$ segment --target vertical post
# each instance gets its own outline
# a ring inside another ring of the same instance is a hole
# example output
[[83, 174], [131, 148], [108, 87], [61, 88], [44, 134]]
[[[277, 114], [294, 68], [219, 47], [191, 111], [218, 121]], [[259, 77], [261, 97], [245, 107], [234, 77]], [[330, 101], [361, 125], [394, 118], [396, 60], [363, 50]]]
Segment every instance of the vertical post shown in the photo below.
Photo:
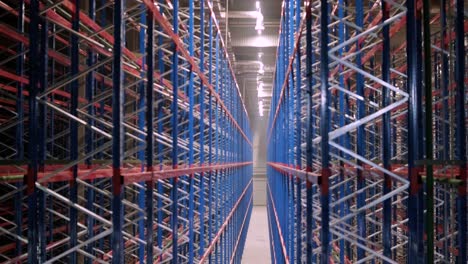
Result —
[[[158, 51], [157, 55], [158, 61], [158, 68], [160, 73], [164, 72], [165, 67], [164, 62], [164, 53], [162, 49], [164, 39], [161, 33], [158, 37]], [[162, 121], [164, 113], [163, 112], [163, 105], [161, 101], [162, 96], [158, 92], [157, 97], [158, 124], [158, 133], [162, 135], [163, 129], [163, 123]], [[161, 228], [157, 228], [157, 244], [161, 249], [163, 246], [163, 233]], [[158, 141], [158, 149], [160, 169], [161, 171], [163, 164], [163, 155], [160, 154], [163, 153], [163, 145]], [[163, 222], [163, 218], [164, 216], [162, 210], [158, 210], [157, 215], [157, 222], [159, 227]], [[163, 187], [163, 183], [158, 181], [157, 185], [158, 193], [162, 193], [164, 191]], [[157, 201], [157, 208], [162, 208], [163, 204], [162, 198], [158, 196]], [[159, 0], [159, 12], [163, 14], [163, 5], [164, 0]], [[161, 31], [163, 30], [161, 25], [159, 25], [157, 30]], [[160, 254], [158, 260], [158, 261], [162, 261], [162, 254]], [[162, 76], [159, 81], [161, 85], [162, 82]]]
[[[88, 102], [92, 102], [94, 97], [95, 89], [96, 84], [94, 71], [92, 71], [86, 75], [86, 99]], [[86, 131], [85, 139], [86, 143], [86, 153], [92, 153], [94, 149], [94, 135], [93, 130], [88, 128]], [[94, 213], [94, 209], [95, 195], [94, 188], [88, 188], [87, 193], [87, 197], [86, 208]], [[90, 19], [94, 21], [96, 16], [96, 0], [89, 0], [89, 9], [88, 14]], [[87, 121], [91, 127], [95, 125], [94, 119], [95, 113], [95, 107], [91, 103], [88, 107], [88, 113], [90, 117]], [[91, 48], [88, 49], [87, 66], [92, 67], [96, 62], [96, 56]], [[95, 227], [95, 220], [92, 216], [87, 216], [86, 223], [88, 227]], [[86, 245], [85, 250], [92, 254], [95, 243], [93, 242]], [[88, 228], [88, 239], [93, 238], [94, 234], [94, 228]], [[91, 168], [93, 156], [86, 160], [89, 169]], [[86, 263], [91, 264], [92, 260], [91, 258], [86, 258]], [[95, 184], [95, 181], [90, 182]]]
[[[146, 104], [146, 86], [150, 83], [148, 78], [148, 83], [140, 82], [138, 91], [139, 95], [138, 102], [138, 129], [144, 132], [146, 118], [148, 110], [144, 111]], [[146, 233], [145, 228], [144, 214], [146, 195], [146, 189], [140, 189], [138, 195], [138, 205], [141, 210], [138, 214], [139, 219], [138, 222], [138, 234], [140, 239], [144, 242]], [[141, 163], [141, 171], [143, 172], [145, 168], [144, 161], [145, 163], [145, 152], [148, 148], [147, 141], [144, 141], [149, 135], [148, 129], [146, 137], [144, 135], [140, 135], [141, 142], [138, 143], [140, 149], [138, 153], [138, 158]], [[147, 34], [146, 32], [147, 28], [141, 26], [139, 34], [139, 49], [141, 54], [145, 54], [147, 42], [145, 39]], [[143, 263], [145, 258], [145, 245], [140, 242], [138, 251], [139, 261]], [[147, 15], [145, 11], [140, 16], [140, 23], [145, 26], [149, 27], [148, 23], [151, 23], [151, 20], [147, 19]], [[146, 65], [148, 54], [142, 56], [142, 65]], [[141, 78], [145, 78], [145, 67], [142, 67], [140, 74]], [[146, 68], [146, 74], [149, 78], [149, 69]], [[146, 8], [145, 4], [141, 4], [139, 8]]]
[[[48, 84], [47, 78], [48, 74], [48, 21], [43, 19], [40, 31], [41, 35], [40, 40], [40, 82], [39, 93], [43, 93], [45, 91]], [[38, 195], [38, 226], [40, 254], [39, 259], [41, 262], [45, 262], [46, 258], [46, 227], [45, 220], [46, 198], [45, 193], [41, 191]], [[39, 166], [39, 171], [44, 173], [44, 162], [46, 158], [46, 143], [47, 125], [46, 120], [47, 112], [44, 104], [39, 104], [38, 140]]]
[[[49, 212], [49, 227], [47, 237], [48, 235], [47, 244], [54, 240], [53, 239], [54, 221], [53, 212]], [[55, 115], [54, 110], [50, 110], [48, 114], [49, 122], [48, 124], [49, 128], [49, 132], [52, 136], [55, 132]], [[50, 44], [50, 49], [55, 50], [56, 48], [56, 42], [55, 35], [56, 31], [56, 27], [53, 23], [50, 28], [50, 33], [51, 37]], [[53, 59], [50, 64], [50, 74], [49, 76], [50, 80], [50, 84], [55, 82], [54, 75], [56, 67], [56, 63]], [[56, 144], [56, 140], [52, 137], [49, 141], [50, 143], [48, 149], [48, 151], [51, 156], [55, 156], [55, 149], [54, 145]], [[55, 100], [54, 94], [50, 95], [50, 100]], [[49, 197], [48, 202], [52, 205], [52, 199], [53, 198]]]
[[[172, 147], [172, 165], [174, 169], [177, 169], [178, 165], [178, 92], [179, 79], [178, 78], [179, 65], [178, 53], [176, 44], [173, 44], [172, 49], [173, 53], [172, 58], [172, 80], [173, 90], [172, 113], [172, 138], [173, 142]], [[171, 179], [172, 187], [171, 192], [172, 206], [171, 225], [173, 234], [172, 235], [172, 257], [173, 255], [172, 264], [178, 264], [178, 178], [176, 177]], [[175, 0], [173, 3], [173, 31], [177, 36], [179, 27], [178, 18], [179, 0]]]
[[[433, 158], [433, 122], [432, 113], [433, 109], [432, 104], [432, 95], [431, 50], [430, 9], [430, 0], [423, 0], [423, 6], [424, 52], [424, 77], [425, 99], [425, 117], [426, 161], [426, 220], [425, 229], [427, 238], [426, 242], [427, 248], [426, 263], [430, 264], [434, 263], [434, 179], [432, 162]], [[446, 40], [442, 40], [443, 43]]]
[[[105, 9], [100, 12], [99, 20], [99, 24], [104, 27], [107, 23], [107, 15], [108, 13]], [[102, 102], [101, 100], [100, 105], [98, 117], [103, 118], [105, 113], [104, 108], [105, 104], [103, 100]], [[102, 206], [104, 202], [104, 195], [100, 193], [98, 193], [98, 200], [97, 205]], [[106, 89], [105, 87], [104, 80], [99, 81], [99, 88], [100, 92], [102, 92]], [[104, 244], [104, 238], [100, 238], [98, 244], [98, 248], [103, 248]], [[102, 144], [103, 146], [105, 140], [101, 138], [97, 143], [97, 147], [102, 147]], [[102, 151], [100, 153], [99, 151], [97, 158], [102, 160], [104, 155]], [[100, 0], [100, 6], [104, 6], [107, 3], [106, 0]], [[97, 213], [102, 215], [104, 210], [102, 208], [98, 208]], [[103, 232], [104, 228], [101, 225], [96, 232]], [[103, 188], [104, 184], [100, 183], [98, 186], [102, 188]], [[101, 128], [104, 126], [102, 124], [98, 124], [98, 127]], [[99, 69], [102, 71], [103, 69], [104, 68]], [[96, 1], [98, 0], [93, 0]]]
[[[366, 192], [362, 190], [366, 188], [362, 169], [357, 169], [357, 190], [361, 190], [357, 195], [356, 205], [358, 209], [365, 206]], [[364, 126], [360, 125], [357, 129], [357, 136], [356, 140], [357, 152], [358, 155], [364, 157], [366, 149], [365, 140], [365, 133]], [[359, 237], [366, 238], [366, 212], [364, 211], [357, 214], [357, 232]], [[362, 0], [356, 0], [356, 25], [362, 29], [364, 25], [364, 4]], [[356, 80], [356, 92], [358, 96], [364, 97], [364, 79], [363, 74], [357, 73]], [[361, 100], [357, 100], [357, 115], [356, 119], [358, 120], [365, 117], [365, 103]], [[360, 41], [356, 41], [356, 46], [356, 66], [362, 69], [364, 68], [361, 61], [361, 54], [360, 50], [362, 45]], [[357, 251], [357, 260], [365, 259], [365, 250], [358, 246]], [[358, 160], [357, 165], [362, 167], [362, 161]], [[364, 244], [366, 241], [360, 241]]]
[[[294, 262], [294, 233], [295, 214], [294, 209], [295, 209], [294, 198], [294, 178], [292, 175], [288, 175], [287, 181], [288, 195], [288, 212], [289, 214], [287, 228], [287, 238], [289, 241], [289, 249], [288, 256], [293, 264]], [[285, 78], [288, 78], [288, 89], [285, 93], [285, 99], [287, 110], [287, 116], [286, 116], [289, 127], [293, 127], [299, 125], [294, 123], [294, 85], [295, 87], [294, 78], [294, 64], [293, 62], [289, 75]], [[288, 17], [289, 22], [287, 27], [288, 31], [288, 53], [287, 60], [294, 57], [294, 50], [295, 42], [294, 44], [295, 25], [294, 21], [295, 15], [295, 11], [294, 0], [289, 0]], [[295, 131], [293, 130], [287, 133], [289, 139], [288, 144], [288, 151], [289, 153], [287, 163], [292, 167], [294, 167], [294, 145]], [[300, 74], [296, 77], [300, 78]], [[289, 65], [289, 63], [285, 65]]]
[[408, 117], [408, 170], [410, 183], [408, 203], [408, 228], [409, 236], [407, 260], [408, 263], [412, 263], [418, 256], [417, 223], [417, 219], [418, 177], [418, 171], [415, 165], [415, 161], [417, 160], [419, 134], [418, 131], [418, 99], [419, 101], [417, 90], [417, 62], [416, 15], [416, 11], [415, 0], [410, 0], [406, 2], [407, 12], [407, 76], [407, 89], [409, 94]]
[[[347, 112], [347, 106], [345, 100], [345, 92], [339, 92], [339, 96], [338, 100], [341, 113], [339, 117], [339, 123], [340, 127], [345, 126], [346, 122], [345, 116]], [[340, 249], [340, 262], [343, 263], [345, 262], [346, 251], [345, 250], [346, 243], [344, 239], [340, 239], [339, 243]], [[343, 42], [346, 40], [345, 35], [345, 23], [339, 23], [338, 28], [338, 34], [339, 42]], [[345, 1], [341, 0], [338, 3], [338, 15], [339, 19], [343, 19], [345, 16]], [[341, 218], [346, 215], [347, 209], [347, 205], [345, 202], [341, 202], [339, 210]], [[340, 160], [340, 179], [345, 182], [345, 171], [343, 170], [344, 166], [344, 162]], [[340, 189], [340, 198], [345, 197], [347, 193], [347, 189], [345, 184], [341, 184]], [[341, 73], [339, 76], [339, 83], [340, 87], [344, 88], [345, 86], [344, 77]], [[345, 135], [340, 137], [340, 145], [345, 146], [346, 148], [347, 135]], [[340, 57], [343, 56], [344, 48], [340, 48], [338, 51]], [[342, 158], [345, 155], [340, 151], [339, 154]]]
[[[282, 153], [282, 160], [283, 164], [289, 164], [290, 153], [288, 149], [290, 142], [290, 133], [286, 133], [290, 124], [288, 123], [289, 105], [288, 99], [290, 90], [292, 85], [289, 81], [287, 73], [287, 66], [289, 61], [290, 51], [289, 47], [292, 46], [290, 38], [290, 25], [291, 21], [289, 20], [290, 14], [290, 9], [289, 5], [292, 0], [285, 1], [285, 18], [284, 23], [285, 33], [283, 34], [284, 38], [283, 64], [282, 71], [282, 79], [279, 88], [285, 83], [284, 98], [281, 103], [283, 105], [281, 109], [282, 110], [281, 114], [282, 122], [281, 131], [284, 142], [282, 145], [283, 152]], [[284, 195], [280, 200], [283, 204], [279, 205], [284, 214], [280, 215], [281, 228], [283, 231], [283, 239], [291, 242], [289, 235], [289, 216], [290, 218], [289, 209], [289, 180], [290, 176], [286, 172], [281, 179], [282, 183], [280, 187]], [[291, 249], [286, 243], [283, 247], [285, 247], [284, 255], [283, 257], [285, 262], [289, 258]]]
[[[146, 164], [148, 172], [154, 172], [154, 100], [154, 60], [155, 62], [154, 53], [154, 21], [153, 14], [148, 8], [147, 12], [146, 51], [147, 79], [146, 92], [146, 127], [147, 131], [146, 144]], [[154, 240], [153, 229], [154, 222], [153, 197], [154, 179], [152, 175], [152, 179], [146, 182], [146, 213], [147, 217], [146, 228], [147, 235], [146, 242], [147, 242], [146, 249], [146, 263], [154, 263], [153, 250], [153, 244]], [[140, 41], [143, 41], [144, 37], [143, 35]]]
[[[23, 94], [24, 86], [23, 82], [18, 81], [17, 86], [16, 110], [18, 117], [19, 122], [16, 127], [16, 144], [15, 148], [17, 152], [16, 157], [17, 160], [22, 161], [24, 158], [24, 124], [23, 120], [24, 116], [24, 96]], [[16, 64], [16, 72], [18, 76], [22, 76], [24, 73], [24, 60], [25, 56], [23, 55], [25, 46], [23, 42], [19, 42], [17, 52], [21, 56], [18, 56]], [[17, 29], [20, 33], [24, 34], [25, 26], [24, 27], [25, 15], [25, 5], [24, 0], [21, 0], [19, 4], [17, 25]], [[21, 243], [17, 245], [17, 250], [19, 250], [19, 255], [21, 251]], [[21, 229], [21, 223], [18, 227]]]
[[[423, 41], [422, 30], [422, 10], [418, 8], [416, 3], [416, 43], [419, 43], [416, 45], [417, 67], [417, 85], [416, 90], [418, 100], [416, 101], [418, 134], [417, 138], [418, 138], [415, 162], [423, 160], [424, 150], [425, 146], [423, 142], [425, 128], [424, 127], [425, 124], [423, 120], [424, 116], [422, 102], [423, 104], [423, 49], [422, 45]], [[415, 261], [424, 262], [424, 190], [422, 187], [421, 175], [418, 174], [423, 170], [423, 165], [417, 164], [415, 169], [418, 171], [417, 198], [417, 222], [416, 226], [417, 228], [416, 233], [417, 231], [416, 239], [418, 247], [418, 259]]]
[[[347, 102], [345, 102], [345, 92], [339, 92], [339, 105], [341, 113], [339, 117], [339, 125], [342, 127], [346, 125], [346, 120], [345, 116], [347, 113]], [[346, 243], [344, 239], [339, 240], [340, 252], [340, 262], [343, 263], [345, 262], [346, 251], [345, 250]], [[338, 32], [339, 42], [343, 42], [346, 40], [345, 31], [345, 23], [339, 23], [338, 28]], [[345, 16], [345, 12], [346, 6], [345, 1], [339, 0], [338, 5], [338, 15], [339, 19], [343, 19]], [[341, 202], [339, 210], [341, 217], [344, 217], [347, 212], [348, 206], [346, 202]], [[345, 184], [341, 184], [340, 189], [340, 198], [345, 197], [348, 192]], [[344, 168], [344, 162], [340, 160], [340, 177], [342, 181], [345, 181], [345, 171], [341, 168]], [[346, 143], [347, 143], [348, 138], [347, 134], [340, 137], [340, 145], [347, 147]], [[339, 79], [339, 83], [340, 87], [345, 88], [345, 83], [343, 74], [340, 74]], [[344, 48], [340, 48], [338, 51], [340, 57], [343, 56]], [[343, 158], [345, 154], [340, 151], [339, 155]]]
[[[71, 55], [71, 75], [76, 76], [79, 71], [79, 44], [78, 35], [71, 33], [70, 37], [71, 49], [70, 51]], [[78, 123], [72, 119], [70, 122], [70, 160], [78, 160]], [[70, 211], [70, 238], [69, 247], [72, 248], [76, 246], [78, 241], [78, 217], [77, 209], [71, 206]], [[77, 116], [78, 101], [79, 93], [79, 83], [77, 78], [70, 83], [71, 104], [70, 107], [70, 115]], [[78, 174], [78, 165], [74, 165], [71, 169], [72, 173], [72, 179], [70, 182], [70, 199], [72, 203], [78, 203], [78, 193], [77, 195], [78, 187], [76, 181]], [[74, 0], [73, 4], [75, 7], [72, 17], [72, 30], [79, 33], [80, 21], [79, 15], [80, 9], [80, 0]], [[70, 254], [70, 263], [73, 264], [77, 263], [77, 253], [75, 251]]]
[[[306, 59], [307, 93], [307, 112], [306, 157], [306, 171], [311, 173], [312, 169], [313, 150], [312, 149], [313, 126], [314, 118], [312, 109], [313, 101], [312, 95], [313, 93], [313, 88], [312, 84], [313, 80], [312, 75], [312, 65], [313, 61], [312, 54], [312, 5], [310, 0], [306, 7]], [[313, 231], [312, 224], [313, 205], [312, 202], [312, 184], [307, 178], [306, 185], [306, 264], [312, 264]]]
[[328, 0], [321, 0], [320, 15], [320, 80], [321, 101], [320, 110], [320, 125], [322, 160], [322, 169], [320, 181], [321, 201], [321, 218], [322, 222], [321, 237], [322, 244], [321, 251], [321, 257], [320, 262], [324, 264], [328, 263], [330, 250], [329, 245], [330, 241], [329, 220], [330, 222], [329, 209], [329, 179], [331, 172], [329, 166], [329, 139], [328, 135], [329, 129], [329, 106], [330, 94], [328, 88], [328, 77], [329, 73], [328, 64], [328, 23], [329, 19]]
[[[188, 149], [189, 159], [189, 166], [192, 167], [194, 160], [194, 107], [195, 103], [194, 92], [194, 75], [192, 67], [190, 65], [189, 80], [188, 92], [189, 102], [188, 124], [189, 142]], [[194, 230], [195, 226], [194, 219], [194, 212], [195, 208], [194, 199], [194, 174], [192, 173], [189, 177], [189, 208], [188, 217], [189, 223], [188, 260], [191, 264], [194, 260]], [[189, 0], [189, 55], [194, 57], [194, 14], [195, 10], [194, 4], [194, 0]]]
[[[442, 60], [441, 70], [442, 78], [442, 90], [443, 98], [448, 98], [449, 96], [448, 85], [449, 87], [449, 65], [448, 56], [446, 52], [441, 52]], [[442, 159], [445, 160], [449, 160], [450, 158], [451, 147], [450, 140], [450, 124], [447, 122], [443, 122], [442, 129], [442, 144], [443, 142]], [[441, 24], [441, 39], [445, 40], [447, 36], [447, 17], [446, 12], [447, 4], [448, 0], [442, 0], [440, 4], [441, 6], [441, 18], [440, 16]], [[448, 99], [443, 99], [443, 108], [442, 110], [443, 120], [449, 120], [449, 106]], [[447, 51], [449, 50], [447, 41], [441, 41], [441, 46], [442, 50]]]
[[[302, 76], [301, 67], [301, 45], [298, 45], [296, 57], [296, 169], [302, 169], [302, 149], [301, 145], [302, 139], [302, 124], [301, 115], [302, 101], [301, 80]], [[296, 179], [296, 204], [297, 210], [296, 214], [297, 223], [296, 240], [297, 248], [296, 252], [297, 254], [296, 259], [297, 263], [302, 261], [302, 186], [301, 181], [298, 176]], [[297, 34], [299, 36], [301, 30], [300, 26], [301, 14], [301, 1], [297, 0], [295, 1], [296, 7], [295, 25]]]
[[119, 264], [124, 262], [124, 250], [122, 228], [123, 230], [123, 208], [122, 204], [123, 194], [123, 181], [121, 173], [121, 168], [123, 159], [124, 149], [123, 137], [124, 137], [122, 122], [123, 122], [124, 100], [124, 93], [122, 61], [122, 51], [125, 39], [125, 25], [123, 20], [124, 16], [124, 0], [115, 0], [113, 13], [114, 31], [113, 60], [112, 117], [113, 121], [112, 138], [112, 160], [113, 166], [112, 185], [113, 189], [112, 198], [112, 222], [113, 226], [112, 239], [112, 250], [113, 254], [112, 259], [112, 264]]
[[[30, 162], [28, 168], [28, 172], [25, 178], [27, 187], [26, 191], [28, 202], [28, 263], [33, 263], [37, 261], [38, 241], [38, 228], [36, 220], [37, 218], [37, 191], [35, 184], [37, 180], [38, 168], [38, 154], [36, 133], [30, 133], [29, 146], [29, 152]], [[38, 45], [31, 45], [29, 52], [30, 67], [29, 72], [29, 131], [37, 131], [38, 112], [37, 110], [38, 106], [36, 96], [38, 91], [39, 81], [38, 74], [39, 68]], [[39, 19], [39, 0], [31, 0], [30, 5], [30, 15], [29, 38], [30, 43], [38, 43]]]
[[458, 241], [460, 254], [457, 260], [460, 263], [467, 263], [467, 243], [466, 239], [467, 229], [467, 168], [466, 132], [465, 109], [466, 92], [465, 89], [465, 76], [466, 72], [465, 67], [465, 40], [466, 38], [464, 28], [465, 5], [464, 0], [456, 0], [456, 20], [455, 24], [456, 38], [455, 48], [456, 54], [456, 72], [457, 94], [456, 101], [457, 125], [456, 142], [458, 159], [460, 160], [460, 175], [461, 183], [458, 188], [457, 206], [458, 216]]
[[[227, 185], [226, 176], [226, 171], [223, 167], [220, 171], [220, 189], [221, 194], [220, 196], [221, 200], [219, 205], [221, 212], [221, 216], [219, 220], [219, 224], [217, 230], [221, 229], [222, 224], [226, 216], [226, 183]], [[221, 129], [220, 142], [220, 162], [223, 166], [226, 161], [226, 151], [227, 143], [225, 139], [226, 135], [225, 129], [227, 128], [226, 115], [226, 110], [221, 109], [220, 114], [220, 125]], [[220, 56], [221, 69], [220, 90], [219, 94], [220, 96], [220, 100], [219, 104], [225, 101], [226, 97], [226, 62], [223, 54], [221, 51]], [[221, 263], [224, 263], [225, 247], [225, 243], [226, 237], [225, 233], [221, 233], [220, 244], [219, 246], [220, 250], [220, 259]], [[218, 47], [221, 48], [221, 45]]]
[[[200, 234], [199, 255], [203, 257], [205, 245], [205, 223], [204, 219], [205, 215], [205, 179], [203, 171], [200, 175], [200, 206], [199, 211], [200, 219]], [[204, 141], [205, 133], [204, 134], [205, 126], [205, 87], [201, 81], [200, 84], [200, 93], [199, 97], [200, 107], [200, 159], [200, 166], [204, 166], [205, 158], [205, 145]], [[200, 1], [200, 33], [201, 31], [200, 39], [200, 62], [199, 67], [204, 74], [205, 66], [204, 54], [205, 52], [205, 24], [204, 26], [205, 13], [204, 0]], [[211, 85], [211, 75], [209, 82]]]
[[[19, 121], [16, 127], [15, 139], [16, 144], [15, 148], [17, 152], [16, 157], [17, 161], [22, 161], [24, 157], [24, 97], [23, 93], [24, 89], [24, 85], [22, 82], [18, 82], [17, 86], [16, 109], [18, 120]], [[15, 213], [16, 235], [22, 236], [23, 226], [23, 206], [22, 202], [23, 198], [23, 192], [21, 191], [15, 195]], [[16, 72], [18, 76], [23, 76], [24, 72], [24, 42], [19, 42], [17, 51], [20, 55], [17, 59]], [[25, 8], [24, 0], [21, 0], [19, 4], [17, 31], [24, 34]], [[21, 241], [17, 239], [16, 242], [16, 255], [18, 256], [22, 254], [23, 245]], [[24, 185], [21, 183], [16, 183], [17, 188], [20, 188]]]
[[[383, 203], [383, 224], [382, 229], [383, 251], [384, 256], [391, 258], [391, 248], [392, 244], [391, 235], [391, 207], [392, 199], [386, 199]], [[390, 170], [391, 166], [390, 162], [391, 158], [391, 124], [390, 113], [385, 113], [382, 118], [382, 155], [383, 165], [385, 169]], [[390, 43], [389, 26], [385, 24], [382, 29], [383, 44], [382, 51], [382, 80], [387, 83], [390, 83]], [[382, 86], [382, 106], [385, 107], [389, 105], [390, 101], [390, 97], [389, 90], [386, 86]], [[390, 192], [392, 185], [391, 179], [388, 174], [384, 174], [383, 195], [385, 195]], [[389, 18], [389, 8], [388, 3], [384, 0], [381, 1], [382, 15], [382, 24]]]
[[[219, 125], [219, 119], [218, 100], [215, 103], [215, 160], [215, 164], [219, 166], [219, 138], [220, 136], [218, 131]], [[215, 42], [216, 43], [215, 48], [216, 52], [215, 53], [215, 79], [216, 77], [215, 86], [215, 90], [218, 94], [220, 84], [219, 83], [220, 76], [219, 71], [220, 66], [219, 63], [219, 46], [220, 36], [217, 34]], [[219, 201], [220, 197], [219, 193], [220, 187], [219, 189], [220, 174], [218, 170], [214, 171], [215, 180], [214, 185], [216, 190], [215, 201], [215, 206], [216, 214], [219, 214]], [[218, 245], [215, 251], [215, 255], [214, 259], [215, 263], [218, 263]], [[219, 225], [219, 217], [217, 217], [215, 222], [215, 233], [218, 229]]]
[[[208, 139], [209, 149], [208, 164], [211, 168], [213, 161], [213, 131], [212, 127], [213, 123], [213, 111], [212, 107], [213, 95], [211, 91], [209, 93], [208, 105], [209, 125], [209, 135]], [[213, 84], [213, 50], [213, 20], [212, 13], [210, 13], [209, 18], [209, 41], [208, 45], [209, 55], [209, 68], [209, 83]], [[208, 213], [210, 220], [213, 214], [213, 179], [213, 173], [211, 169], [208, 173]], [[208, 243], [210, 244], [212, 243], [212, 239], [213, 225], [212, 221], [208, 221]], [[212, 258], [210, 254], [208, 263], [211, 264], [212, 262]]]
[[[302, 149], [301, 145], [302, 135], [301, 104], [302, 102], [301, 95], [301, 80], [302, 76], [301, 71], [301, 52], [300, 45], [298, 45], [296, 57], [296, 94], [295, 98], [296, 102], [295, 110], [296, 128], [296, 169], [302, 169]], [[302, 259], [302, 190], [301, 186], [302, 186], [300, 178], [296, 176], [296, 205], [297, 211], [294, 213], [296, 221], [295, 220], [297, 229], [295, 233], [296, 235], [296, 261], [301, 263]], [[297, 33], [299, 36], [300, 32], [299, 24], [298, 20], [300, 20], [300, 1], [296, 1], [296, 5], [298, 10], [296, 13], [296, 25]]]

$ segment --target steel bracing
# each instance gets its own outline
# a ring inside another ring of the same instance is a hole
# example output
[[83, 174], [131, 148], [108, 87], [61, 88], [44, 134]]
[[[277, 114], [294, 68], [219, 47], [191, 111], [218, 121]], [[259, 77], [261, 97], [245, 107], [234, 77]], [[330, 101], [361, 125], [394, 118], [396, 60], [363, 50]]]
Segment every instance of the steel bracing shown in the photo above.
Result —
[[18, 1], [0, 1], [0, 59], [0, 263], [240, 263], [252, 207], [252, 146], [248, 117], [229, 60], [212, 1], [120, 0], [22, 0]]
[[326, 0], [314, 1], [284, 0], [283, 7], [268, 136], [268, 202], [272, 263], [467, 263], [467, 144], [468, 78], [466, 68], [468, 30], [466, 6], [463, 0], [386, 0], [368, 1]]

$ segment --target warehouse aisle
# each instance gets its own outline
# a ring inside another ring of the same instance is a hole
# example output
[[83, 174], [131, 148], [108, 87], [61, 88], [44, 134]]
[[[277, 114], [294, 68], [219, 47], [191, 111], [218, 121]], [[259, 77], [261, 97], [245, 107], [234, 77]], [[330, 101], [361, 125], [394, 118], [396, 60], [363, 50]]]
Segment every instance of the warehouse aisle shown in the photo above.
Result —
[[267, 211], [266, 206], [254, 206], [253, 209], [246, 241], [242, 262], [242, 264], [259, 264], [270, 263], [271, 258], [270, 257], [269, 239], [268, 230]]

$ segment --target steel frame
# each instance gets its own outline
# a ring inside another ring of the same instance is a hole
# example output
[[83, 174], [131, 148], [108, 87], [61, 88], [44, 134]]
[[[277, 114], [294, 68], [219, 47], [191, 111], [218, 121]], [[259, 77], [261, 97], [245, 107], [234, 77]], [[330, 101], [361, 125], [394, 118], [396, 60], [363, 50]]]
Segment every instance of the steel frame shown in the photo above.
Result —
[[142, 0], [133, 1], [75, 0], [0, 1], [1, 18], [0, 29], [1, 46], [0, 79], [0, 205], [1, 209], [0, 226], [0, 262], [56, 263], [195, 263], [208, 261], [212, 263], [240, 263], [252, 207], [252, 146], [248, 116], [223, 42], [212, 1], [188, 1]]
[[400, 1], [388, 0], [366, 1], [327, 0], [315, 1], [285, 0], [283, 6], [268, 135], [268, 205], [272, 263], [465, 263], [467, 259], [467, 196], [467, 123], [468, 98], [466, 65], [468, 28], [463, 0], [444, 1]]

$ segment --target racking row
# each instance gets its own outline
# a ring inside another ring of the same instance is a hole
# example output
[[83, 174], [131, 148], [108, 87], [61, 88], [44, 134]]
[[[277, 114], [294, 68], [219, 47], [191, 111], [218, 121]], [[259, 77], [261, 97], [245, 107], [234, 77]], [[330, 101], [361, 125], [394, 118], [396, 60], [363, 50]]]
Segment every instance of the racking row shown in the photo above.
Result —
[[240, 263], [252, 207], [252, 148], [249, 121], [222, 38], [212, 1], [120, 0], [22, 0], [0, 2], [0, 136], [0, 263]]
[[312, 1], [284, 0], [268, 134], [268, 182], [267, 193], [272, 263], [467, 263], [467, 118], [468, 106], [467, 51], [468, 29], [466, 8], [464, 0], [375, 0], [366, 1], [328, 0]]

